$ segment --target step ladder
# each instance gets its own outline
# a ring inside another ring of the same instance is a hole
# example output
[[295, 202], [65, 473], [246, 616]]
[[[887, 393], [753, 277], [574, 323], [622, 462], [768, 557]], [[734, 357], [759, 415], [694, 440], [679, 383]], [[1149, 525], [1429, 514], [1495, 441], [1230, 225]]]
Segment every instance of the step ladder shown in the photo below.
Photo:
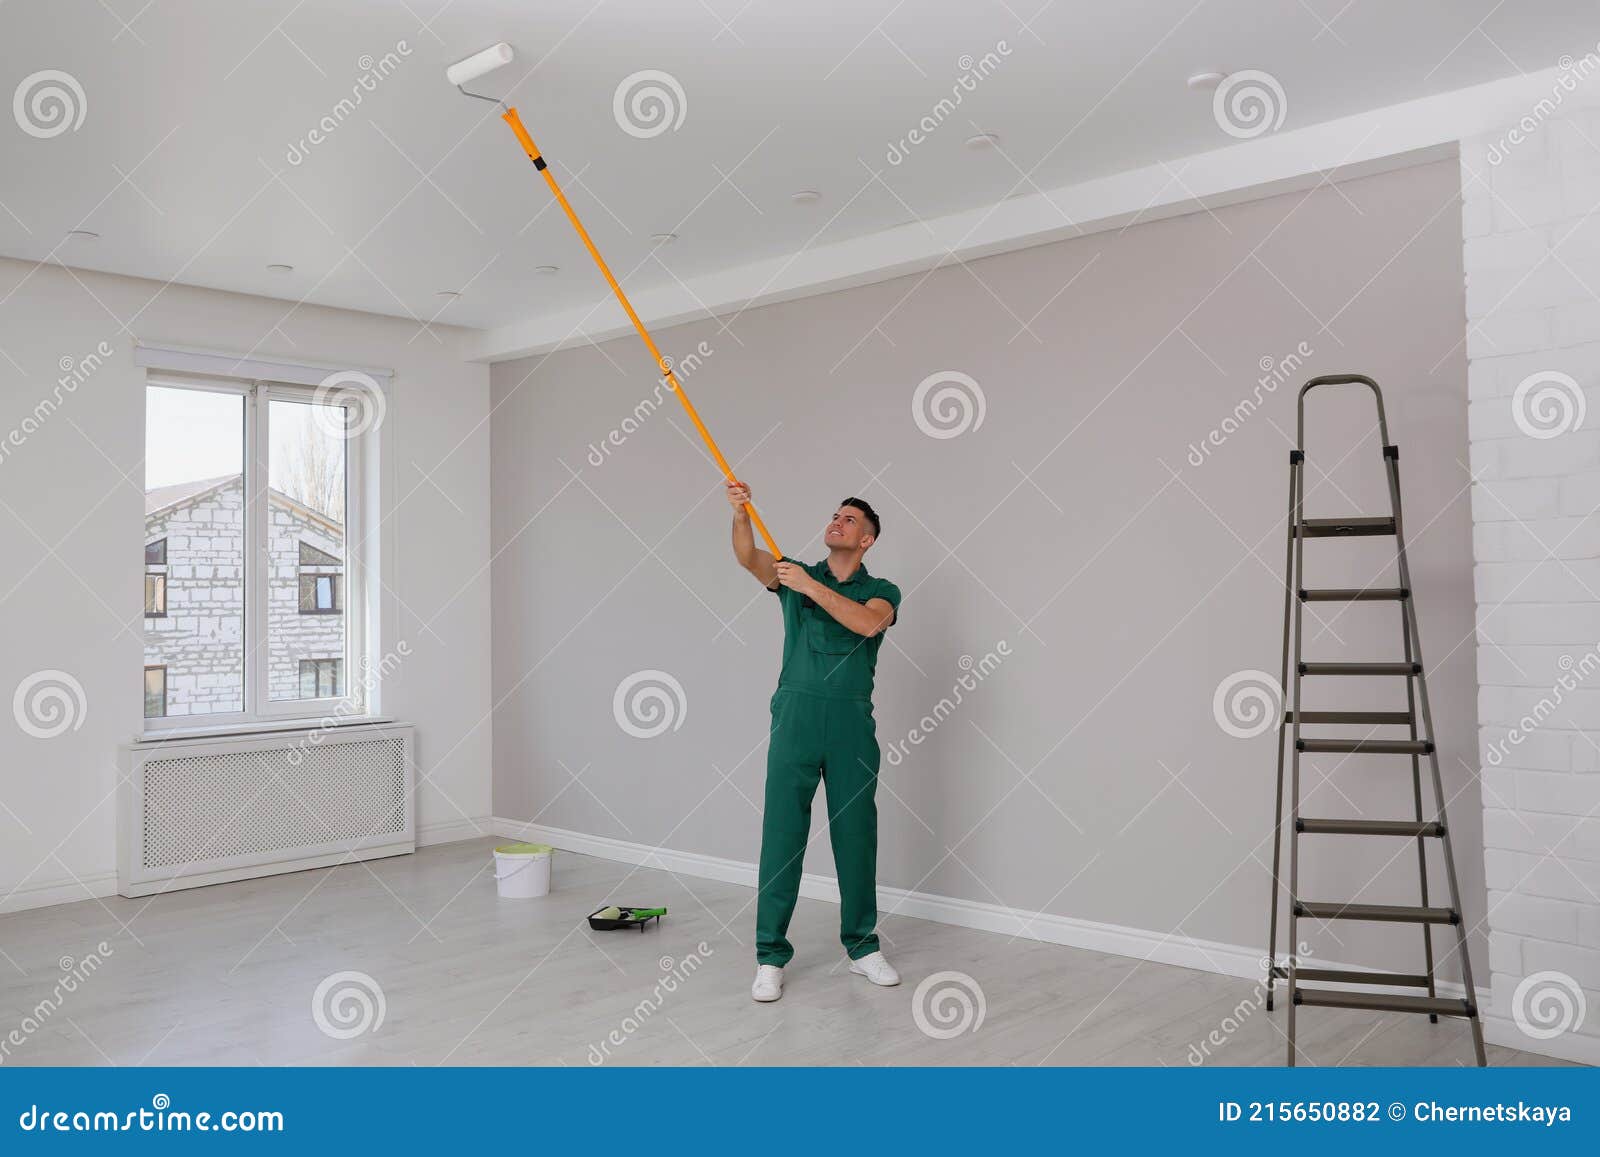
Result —
[[[1272, 1010], [1274, 981], [1284, 980], [1290, 1001], [1287, 1016], [1288, 1065], [1296, 1064], [1296, 1011], [1302, 1006], [1364, 1009], [1465, 1018], [1469, 1022], [1478, 1066], [1487, 1064], [1462, 915], [1402, 526], [1398, 447], [1389, 442], [1381, 390], [1365, 375], [1345, 374], [1311, 378], [1298, 394], [1297, 448], [1290, 452], [1282, 677], [1279, 686], [1293, 689], [1279, 726], [1266, 1007]], [[1305, 401], [1308, 392], [1322, 386], [1354, 384], [1369, 387], [1374, 397], [1391, 508], [1388, 517], [1309, 518], [1304, 517]], [[1304, 836], [1387, 836], [1416, 841], [1420, 900], [1415, 906], [1303, 899], [1299, 885], [1300, 839]], [[1408, 819], [1309, 818], [1301, 813], [1301, 758], [1313, 754], [1378, 754], [1410, 757], [1415, 815]], [[1425, 965], [1423, 973], [1395, 973], [1302, 967], [1297, 959], [1300, 921], [1354, 920], [1420, 925]], [[1307, 662], [1302, 653], [1304, 605], [1311, 603], [1395, 603], [1401, 616], [1402, 660], [1398, 662]], [[1395, 545], [1398, 587], [1316, 588], [1307, 582], [1303, 567], [1303, 543], [1310, 538], [1392, 537]], [[1388, 677], [1406, 680], [1405, 711], [1316, 711], [1303, 708], [1304, 680], [1329, 677]], [[1466, 997], [1441, 997], [1436, 990], [1433, 926], [1452, 926]], [[1288, 915], [1288, 955], [1281, 965], [1276, 950], [1280, 901], [1286, 750], [1290, 769]], [[1433, 839], [1441, 844], [1449, 894], [1449, 907], [1430, 906], [1426, 846]], [[1321, 725], [1406, 728], [1409, 736], [1399, 739], [1307, 735], [1302, 725]], [[1421, 764], [1425, 758], [1430, 768], [1434, 803], [1431, 816], [1424, 813]], [[1369, 987], [1425, 989], [1427, 995], [1366, 991]], [[1357, 990], [1301, 986], [1305, 982], [1364, 986]]]

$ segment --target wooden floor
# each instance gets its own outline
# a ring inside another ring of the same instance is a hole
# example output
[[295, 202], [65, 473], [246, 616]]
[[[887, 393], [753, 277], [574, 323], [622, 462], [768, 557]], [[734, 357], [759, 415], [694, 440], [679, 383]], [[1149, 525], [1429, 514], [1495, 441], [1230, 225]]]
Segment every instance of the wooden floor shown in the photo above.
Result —
[[[798, 948], [781, 1002], [758, 1006], [747, 995], [753, 969], [753, 890], [565, 853], [557, 855], [554, 891], [545, 900], [499, 901], [492, 878], [491, 839], [424, 849], [416, 855], [130, 900], [113, 898], [0, 916], [0, 1063], [17, 1065], [360, 1064], [641, 1064], [1276, 1065], [1284, 1062], [1284, 1010], [1267, 1013], [1252, 982], [902, 917], [887, 917], [880, 931], [906, 983], [882, 990], [841, 967], [835, 905], [802, 899], [791, 934]], [[1471, 1064], [1469, 1032], [1461, 1021], [1431, 1025], [1422, 1017], [1307, 1008], [1301, 1012], [1301, 1042], [1309, 1063], [1321, 1065]], [[669, 906], [667, 920], [645, 932], [593, 933], [582, 918], [607, 902]], [[362, 1033], [360, 1000], [313, 1002], [319, 985], [338, 972], [365, 975], [332, 981], [329, 991], [382, 992], [382, 1021]], [[944, 994], [919, 1019], [914, 1004], [919, 982], [942, 972], [966, 974], [929, 987]], [[1491, 1064], [1555, 1064], [1543, 1057], [1490, 1046]], [[62, 978], [85, 973], [99, 951], [99, 966], [65, 992]], [[965, 1032], [961, 1028], [963, 993], [974, 1013]]]

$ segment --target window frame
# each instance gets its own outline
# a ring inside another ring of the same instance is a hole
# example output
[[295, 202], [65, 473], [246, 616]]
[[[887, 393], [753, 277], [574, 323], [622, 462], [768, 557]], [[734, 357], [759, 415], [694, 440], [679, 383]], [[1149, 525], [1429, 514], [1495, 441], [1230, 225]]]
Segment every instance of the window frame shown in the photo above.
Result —
[[[156, 571], [146, 570], [144, 574], [145, 584], [145, 607], [144, 616], [145, 620], [156, 619], [162, 619], [168, 617], [167, 600], [167, 573], [163, 571]], [[152, 579], [159, 580], [157, 588], [159, 595], [159, 610], [153, 611], [149, 609], [151, 601], [150, 596], [150, 583]]]
[[[167, 718], [166, 711], [168, 704], [168, 666], [164, 664], [144, 665], [144, 677], [147, 682], [151, 672], [158, 671], [162, 672], [161, 689], [162, 713], [157, 716], [143, 715], [146, 721], [161, 719]], [[148, 689], [146, 689], [146, 703], [148, 700]]]
[[[366, 669], [362, 660], [376, 643], [370, 624], [369, 559], [376, 559], [376, 546], [365, 541], [370, 504], [368, 458], [376, 455], [377, 429], [363, 429], [345, 440], [345, 508], [343, 582], [344, 648], [343, 652], [344, 694], [333, 698], [272, 700], [270, 688], [269, 591], [270, 514], [269, 491], [271, 442], [270, 416], [272, 400], [324, 405], [317, 387], [265, 380], [245, 380], [150, 371], [143, 385], [243, 396], [243, 476], [244, 502], [242, 634], [243, 638], [242, 711], [145, 718], [144, 734], [153, 735], [204, 728], [237, 727], [302, 720], [312, 724], [336, 714], [341, 717], [364, 717], [370, 706], [359, 680], [350, 679], [349, 672]], [[361, 387], [342, 381], [339, 393], [350, 393]]]

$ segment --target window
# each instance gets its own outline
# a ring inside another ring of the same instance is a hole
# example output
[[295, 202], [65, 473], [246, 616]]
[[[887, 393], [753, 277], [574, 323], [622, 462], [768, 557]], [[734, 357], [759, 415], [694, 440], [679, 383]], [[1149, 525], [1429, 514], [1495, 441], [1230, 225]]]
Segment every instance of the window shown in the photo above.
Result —
[[299, 694], [302, 699], [334, 698], [341, 694], [342, 660], [334, 658], [301, 660], [299, 664]]
[[144, 670], [144, 717], [148, 719], [164, 717], [167, 713], [166, 698], [166, 668], [161, 666], [146, 666]]
[[324, 614], [339, 613], [341, 609], [339, 595], [339, 575], [300, 574], [299, 579], [299, 593], [298, 608], [300, 614]]
[[147, 572], [145, 576], [145, 617], [150, 618], [166, 617], [166, 575], [162, 573]]
[[317, 387], [162, 375], [147, 383], [145, 554], [147, 717], [167, 727], [327, 715], [330, 699], [340, 700], [340, 710], [361, 711], [367, 706], [342, 676], [348, 659], [366, 654], [358, 626], [365, 620], [360, 544], [362, 458], [372, 437], [360, 398]]

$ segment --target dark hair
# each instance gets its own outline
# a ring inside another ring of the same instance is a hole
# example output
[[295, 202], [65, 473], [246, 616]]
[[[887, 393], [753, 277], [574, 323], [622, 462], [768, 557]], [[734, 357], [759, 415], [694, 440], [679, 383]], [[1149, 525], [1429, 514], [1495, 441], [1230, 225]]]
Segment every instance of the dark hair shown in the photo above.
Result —
[[877, 513], [870, 504], [860, 498], [850, 497], [839, 503], [840, 507], [848, 506], [860, 510], [867, 520], [872, 525], [874, 538], [880, 537], [881, 531], [881, 523]]

